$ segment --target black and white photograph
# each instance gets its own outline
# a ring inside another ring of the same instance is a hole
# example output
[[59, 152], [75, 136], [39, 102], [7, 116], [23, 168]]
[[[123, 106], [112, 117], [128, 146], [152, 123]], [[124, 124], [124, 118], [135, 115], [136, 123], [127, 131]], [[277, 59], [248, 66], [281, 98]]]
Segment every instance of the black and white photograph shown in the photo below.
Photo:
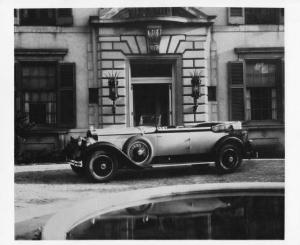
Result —
[[182, 2], [175, 6], [139, 4], [137, 0], [133, 6], [100, 4], [90, 7], [55, 5], [48, 7], [17, 5], [10, 11], [13, 16], [12, 75], [13, 115], [13, 162], [9, 163], [13, 169], [13, 240], [261, 240], [285, 241], [286, 237], [286, 151], [286, 99], [286, 10], [284, 5], [252, 6], [249, 0], [240, 5], [211, 6], [194, 1], [192, 5]]

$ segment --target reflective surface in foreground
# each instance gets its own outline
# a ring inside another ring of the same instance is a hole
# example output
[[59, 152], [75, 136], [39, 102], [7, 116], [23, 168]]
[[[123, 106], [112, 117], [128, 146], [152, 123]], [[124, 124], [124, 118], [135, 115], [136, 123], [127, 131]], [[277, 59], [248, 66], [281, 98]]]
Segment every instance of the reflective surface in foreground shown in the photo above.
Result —
[[262, 193], [258, 192], [240, 193], [228, 194], [224, 193], [204, 195], [193, 195], [164, 198], [138, 206], [126, 208], [96, 216], [72, 228], [67, 235], [67, 239], [284, 239], [284, 196], [283, 192]]

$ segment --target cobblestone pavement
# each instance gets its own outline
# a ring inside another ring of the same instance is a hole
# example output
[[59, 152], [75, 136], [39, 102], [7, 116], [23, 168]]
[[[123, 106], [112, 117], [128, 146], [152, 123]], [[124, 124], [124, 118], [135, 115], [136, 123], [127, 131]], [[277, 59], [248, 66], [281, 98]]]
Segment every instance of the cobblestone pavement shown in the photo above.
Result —
[[120, 171], [113, 181], [106, 183], [90, 183], [87, 179], [80, 177], [73, 173], [68, 164], [50, 164], [23, 166], [15, 166], [15, 220], [16, 238], [21, 239], [30, 239], [32, 235], [32, 231], [45, 222], [54, 213], [73, 204], [78, 201], [87, 199], [92, 197], [96, 194], [117, 192], [145, 188], [182, 184], [207, 183], [244, 182], [284, 182], [284, 160], [266, 159], [262, 160], [257, 159], [253, 160], [245, 160], [240, 169], [233, 173], [224, 175], [218, 175], [212, 166], [199, 166], [171, 169], [157, 169], [141, 171]]

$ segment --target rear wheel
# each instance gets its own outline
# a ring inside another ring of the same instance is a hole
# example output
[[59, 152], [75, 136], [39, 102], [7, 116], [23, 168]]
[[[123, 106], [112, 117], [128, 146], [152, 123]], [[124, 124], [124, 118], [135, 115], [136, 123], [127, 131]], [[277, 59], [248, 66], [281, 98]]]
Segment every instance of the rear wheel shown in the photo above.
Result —
[[114, 176], [117, 170], [118, 166], [118, 162], [116, 157], [111, 153], [107, 151], [101, 151], [96, 151], [91, 154], [87, 162], [86, 171], [88, 177], [94, 181], [99, 182], [106, 182], [112, 179]]
[[217, 158], [215, 162], [215, 166], [216, 166], [218, 172], [223, 173], [227, 173], [232, 172], [240, 166], [241, 164], [242, 159], [241, 152], [240, 148], [234, 145], [230, 144], [225, 144], [227, 145], [222, 146], [218, 152], [217, 154]]

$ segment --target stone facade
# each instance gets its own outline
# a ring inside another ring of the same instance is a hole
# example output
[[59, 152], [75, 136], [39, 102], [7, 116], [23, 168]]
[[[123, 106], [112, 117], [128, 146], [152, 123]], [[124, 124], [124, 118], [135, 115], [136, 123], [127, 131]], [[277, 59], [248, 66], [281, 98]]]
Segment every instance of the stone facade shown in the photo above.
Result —
[[[70, 136], [84, 135], [87, 129], [91, 126], [98, 128], [135, 126], [133, 122], [132, 81], [130, 74], [130, 65], [132, 61], [158, 61], [171, 63], [173, 68], [171, 96], [172, 116], [171, 125], [192, 125], [205, 121], [224, 121], [231, 120], [230, 109], [230, 96], [227, 63], [234, 61], [244, 61], [249, 57], [237, 52], [237, 48], [247, 48], [254, 58], [263, 59], [270, 58], [284, 61], [284, 53], [277, 48], [284, 49], [284, 27], [282, 23], [269, 25], [250, 25], [240, 24], [230, 25], [229, 8], [176, 8], [176, 17], [170, 15], [170, 11], [161, 10], [159, 14], [166, 14], [162, 16], [152, 16], [138, 16], [133, 20], [133, 14], [146, 14], [138, 10], [134, 12], [126, 9], [72, 9], [73, 24], [69, 26], [23, 26], [20, 21], [15, 22], [15, 49], [22, 50], [29, 49], [62, 49], [67, 50], [66, 55], [57, 62], [74, 62], [76, 66], [76, 95], [75, 99], [76, 117], [75, 126], [67, 128], [58, 126], [44, 127], [38, 127], [27, 140], [23, 149], [28, 150], [48, 149], [50, 151], [58, 151], [64, 147]], [[249, 129], [250, 136], [258, 147], [266, 145], [277, 146], [280, 152], [284, 150], [284, 117], [283, 120], [252, 121], [243, 119], [245, 127]], [[148, 39], [146, 33], [147, 25], [152, 23], [161, 25], [161, 32], [158, 53], [150, 53]], [[194, 101], [192, 97], [191, 73], [196, 70], [201, 72], [201, 81], [200, 96], [196, 113], [193, 112]], [[119, 73], [118, 86], [119, 97], [116, 101], [115, 114], [112, 109], [113, 102], [109, 97], [109, 89], [108, 76], [113, 71]], [[91, 90], [97, 91], [98, 95], [97, 101], [89, 101], [89, 94]], [[215, 99], [208, 99], [210, 86], [215, 90]], [[24, 57], [16, 56], [16, 62], [24, 62]], [[259, 48], [259, 52], [254, 48]]]

